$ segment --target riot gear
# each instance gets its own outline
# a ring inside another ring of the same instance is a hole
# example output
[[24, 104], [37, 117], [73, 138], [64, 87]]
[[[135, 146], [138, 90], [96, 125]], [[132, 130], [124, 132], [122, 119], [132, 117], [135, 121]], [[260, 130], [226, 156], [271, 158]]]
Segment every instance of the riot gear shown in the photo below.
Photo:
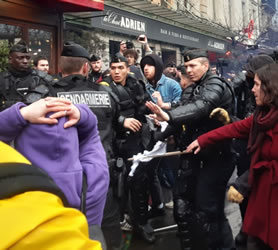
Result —
[[[196, 156], [181, 156], [181, 160], [175, 187], [174, 188], [174, 215], [178, 226], [182, 249], [185, 250], [211, 249], [215, 250], [224, 247], [222, 239], [222, 230], [226, 224], [224, 213], [224, 203], [226, 184], [234, 169], [234, 157], [231, 151], [231, 146], [228, 142], [202, 151]], [[227, 109], [230, 115], [233, 111], [234, 97], [232, 88], [227, 83], [217, 76], [208, 71], [203, 75], [199, 81], [186, 88], [183, 93], [180, 104], [171, 110], [166, 111], [171, 119], [169, 123], [173, 128], [179, 150], [183, 150], [192, 141], [200, 135], [221, 125], [218, 121], [208, 118], [213, 108], [220, 107]], [[199, 238], [203, 238], [201, 246]], [[230, 247], [232, 244], [232, 239], [231, 237]]]
[[22, 102], [28, 104], [32, 103], [38, 100], [47, 96], [49, 92], [49, 86], [53, 79], [51, 76], [44, 72], [35, 70], [28, 71], [24, 74], [17, 74], [19, 75], [14, 74], [14, 70], [8, 70], [10, 71], [0, 73], [0, 97], [1, 101], [0, 106], [0, 110], [3, 110], [11, 106], [17, 102]]

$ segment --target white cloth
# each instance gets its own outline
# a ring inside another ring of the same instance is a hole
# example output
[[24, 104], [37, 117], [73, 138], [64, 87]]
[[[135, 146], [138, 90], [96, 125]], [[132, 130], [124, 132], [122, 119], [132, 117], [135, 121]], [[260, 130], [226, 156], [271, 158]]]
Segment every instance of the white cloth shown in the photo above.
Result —
[[[152, 157], [147, 157], [149, 156], [153, 156], [162, 154], [166, 153], [166, 148], [167, 144], [166, 142], [158, 141], [154, 146], [152, 150], [150, 151], [145, 150], [143, 153], [138, 153], [138, 154], [133, 156], [133, 164], [130, 171], [129, 176], [133, 176], [135, 171], [138, 166], [140, 162], [148, 162], [154, 158]], [[164, 132], [169, 123], [166, 122], [161, 122], [161, 131]]]

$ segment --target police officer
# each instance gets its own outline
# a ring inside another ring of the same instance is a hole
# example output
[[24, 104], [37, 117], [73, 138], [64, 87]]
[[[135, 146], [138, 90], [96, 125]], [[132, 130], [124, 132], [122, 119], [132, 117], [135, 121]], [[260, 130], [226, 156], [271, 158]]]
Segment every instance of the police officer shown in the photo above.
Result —
[[102, 61], [100, 57], [96, 55], [92, 55], [90, 58], [91, 71], [89, 75], [89, 80], [93, 82], [98, 82], [102, 80]]
[[[207, 249], [216, 250], [224, 248], [224, 240], [230, 239], [228, 247], [232, 247], [232, 238], [231, 231], [224, 214], [224, 202], [226, 185], [234, 169], [233, 156], [231, 152], [229, 144], [225, 144], [201, 155], [195, 156], [182, 157], [176, 185], [174, 193], [174, 215], [178, 226], [182, 249]], [[182, 95], [180, 104], [170, 110], [164, 111], [152, 102], [145, 104], [156, 114], [156, 118], [168, 121], [178, 132], [179, 141], [183, 143], [180, 147], [181, 150], [185, 148], [188, 143], [199, 135], [220, 125], [208, 118], [211, 112], [215, 107], [222, 107], [231, 112], [233, 96], [231, 87], [226, 82], [210, 72], [206, 50], [190, 50], [184, 54], [184, 63], [188, 75], [194, 83], [185, 89]], [[222, 235], [222, 231], [227, 231], [226, 239]]]
[[[123, 127], [117, 130], [116, 137], [118, 154], [124, 158], [128, 171], [130, 170], [131, 163], [126, 161], [128, 158], [141, 152], [149, 146], [150, 140], [150, 136], [148, 128], [146, 125], [145, 115], [147, 111], [145, 105], [145, 101], [150, 99], [146, 91], [145, 92], [144, 84], [138, 81], [133, 75], [129, 74], [128, 62], [126, 58], [121, 56], [115, 56], [110, 63], [110, 71], [111, 75], [99, 84], [109, 84], [113, 92], [119, 97], [120, 113], [119, 121], [123, 123]], [[126, 187], [126, 197], [128, 197], [128, 191], [130, 191], [130, 195], [135, 231], [137, 233], [147, 242], [154, 242], [155, 238], [153, 234], [153, 230], [148, 221], [148, 196], [149, 192], [148, 183], [148, 178], [145, 165], [142, 165], [137, 168], [130, 184], [130, 190]], [[123, 201], [122, 214], [123, 215], [126, 203]]]
[[4, 110], [12, 105], [17, 102], [23, 102], [29, 104], [44, 97], [49, 93], [49, 89], [48, 85], [53, 81], [52, 77], [45, 72], [36, 70], [31, 68], [30, 60], [31, 58], [29, 53], [28, 48], [25, 42], [21, 40], [10, 49], [9, 56], [9, 60], [8, 71], [0, 73], [0, 111]]
[[[114, 134], [114, 127], [117, 126], [118, 120], [118, 108], [117, 103], [114, 98], [117, 98], [110, 89], [97, 83], [88, 81], [89, 63], [90, 58], [88, 52], [81, 46], [72, 42], [66, 42], [63, 49], [60, 60], [60, 66], [63, 78], [52, 86], [52, 93], [59, 97], [68, 99], [75, 104], [87, 104], [97, 117], [98, 119], [98, 127], [101, 140], [106, 153], [107, 159], [110, 169], [110, 185], [107, 196], [102, 225], [102, 230], [106, 239], [107, 249], [112, 250], [120, 248], [121, 240], [120, 218], [118, 201], [113, 192], [113, 185], [116, 180], [113, 179], [114, 173], [116, 166], [113, 144]], [[89, 228], [90, 234], [95, 233], [93, 228]]]

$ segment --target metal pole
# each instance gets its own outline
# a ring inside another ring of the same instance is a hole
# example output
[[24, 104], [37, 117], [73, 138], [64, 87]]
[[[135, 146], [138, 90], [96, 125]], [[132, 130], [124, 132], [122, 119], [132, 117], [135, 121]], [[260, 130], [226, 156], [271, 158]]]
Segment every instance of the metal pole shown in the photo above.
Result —
[[[176, 151], [172, 152], [169, 152], [162, 154], [155, 155], [145, 156], [140, 159], [155, 158], [164, 157], [173, 156], [185, 154], [187, 154], [187, 152], [185, 151]], [[133, 159], [135, 158], [129, 158], [126, 160], [131, 161], [135, 160]]]
[[177, 228], [177, 224], [172, 225], [168, 226], [155, 229], [154, 230], [155, 234], [157, 232], [165, 231], [165, 230]]

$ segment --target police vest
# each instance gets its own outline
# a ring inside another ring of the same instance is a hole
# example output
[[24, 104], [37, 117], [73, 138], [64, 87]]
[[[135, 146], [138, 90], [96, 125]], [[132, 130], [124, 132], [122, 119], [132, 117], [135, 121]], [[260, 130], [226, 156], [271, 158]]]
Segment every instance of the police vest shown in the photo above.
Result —
[[61, 90], [56, 93], [57, 97], [63, 98], [69, 100], [74, 104], [86, 104], [93, 112], [97, 116], [98, 122], [98, 128], [100, 136], [101, 141], [104, 147], [108, 160], [114, 156], [113, 148], [112, 144], [114, 132], [113, 131], [113, 120], [115, 115], [115, 111], [113, 105], [115, 105], [109, 93], [101, 86], [95, 86], [91, 88], [85, 86], [81, 87], [76, 86], [69, 90], [66, 86], [67, 91], [61, 91]]
[[125, 86], [120, 85], [122, 84], [117, 84], [113, 81], [111, 77], [107, 78], [105, 82], [100, 82], [100, 84], [104, 84], [109, 85], [113, 92], [118, 97], [119, 101], [120, 110], [120, 114], [125, 117], [130, 118], [135, 116], [138, 110], [140, 105], [144, 105], [144, 91], [143, 87], [141, 87], [137, 80], [137, 79], [130, 75], [128, 75]]
[[29, 104], [47, 96], [49, 92], [48, 84], [50, 84], [53, 79], [50, 75], [42, 71], [32, 70], [30, 74], [25, 77], [21, 78], [17, 78], [12, 75], [9, 71], [0, 74], [0, 110], [3, 110], [11, 106], [17, 102], [23, 102]]

